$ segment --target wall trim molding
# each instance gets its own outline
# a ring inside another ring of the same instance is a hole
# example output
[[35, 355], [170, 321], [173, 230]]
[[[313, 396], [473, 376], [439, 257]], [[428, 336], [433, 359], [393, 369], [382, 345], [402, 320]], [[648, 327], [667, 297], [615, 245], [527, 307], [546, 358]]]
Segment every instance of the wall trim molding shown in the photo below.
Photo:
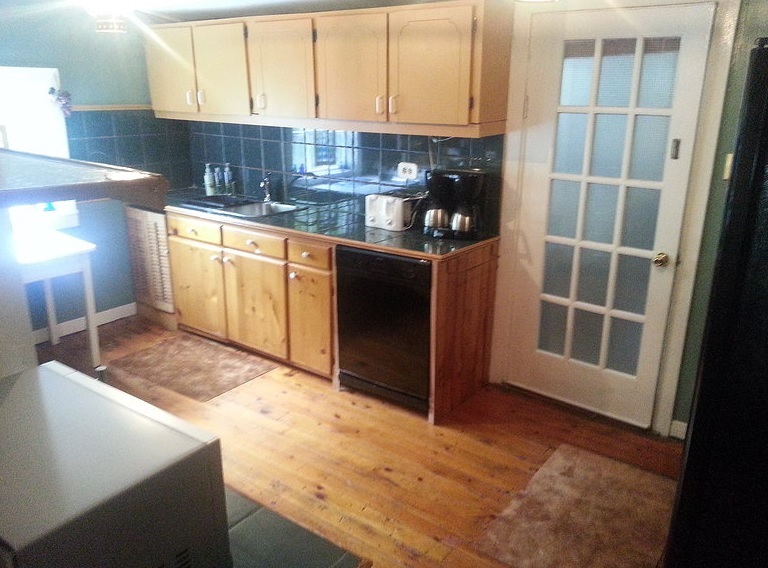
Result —
[[151, 105], [147, 104], [111, 104], [107, 105], [73, 105], [71, 109], [75, 112], [84, 111], [127, 111], [148, 110], [152, 110]]
[[683, 440], [686, 438], [688, 423], [676, 420], [672, 420], [669, 436]]
[[[96, 313], [96, 321], [97, 325], [101, 325], [137, 314], [137, 304], [134, 302], [129, 304], [123, 305]], [[59, 322], [58, 327], [59, 333], [61, 337], [86, 330], [85, 317], [75, 318], [75, 319], [63, 322]], [[34, 343], [37, 344], [50, 340], [50, 335], [48, 327], [33, 330], [33, 335]]]

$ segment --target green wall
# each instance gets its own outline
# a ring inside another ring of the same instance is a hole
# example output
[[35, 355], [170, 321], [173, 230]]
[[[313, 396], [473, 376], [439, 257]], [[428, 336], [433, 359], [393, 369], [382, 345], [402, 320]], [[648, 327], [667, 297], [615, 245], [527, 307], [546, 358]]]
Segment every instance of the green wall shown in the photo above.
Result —
[[744, 82], [746, 77], [749, 53], [757, 38], [768, 36], [768, 2], [764, 0], [743, 0], [735, 40], [717, 152], [717, 159], [712, 179], [696, 281], [675, 408], [674, 419], [687, 422], [691, 409], [701, 345], [704, 333], [707, 307], [724, 211], [728, 182], [721, 178], [726, 155], [734, 151]]
[[0, 6], [0, 66], [54, 67], [59, 69], [62, 87], [73, 95], [73, 105], [148, 105], [150, 101], [141, 33], [133, 26], [127, 34], [99, 34], [95, 32], [94, 20], [81, 8], [69, 6], [64, 2], [33, 0], [4, 0]]

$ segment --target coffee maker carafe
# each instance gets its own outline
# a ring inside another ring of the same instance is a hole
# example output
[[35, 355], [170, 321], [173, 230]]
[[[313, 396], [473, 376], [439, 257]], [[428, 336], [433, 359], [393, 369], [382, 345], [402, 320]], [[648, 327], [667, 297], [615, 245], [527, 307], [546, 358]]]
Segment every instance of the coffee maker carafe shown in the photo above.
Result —
[[471, 239], [478, 239], [480, 216], [480, 206], [484, 183], [484, 172], [477, 170], [434, 169], [426, 172], [426, 211], [424, 217], [424, 234], [438, 238]]

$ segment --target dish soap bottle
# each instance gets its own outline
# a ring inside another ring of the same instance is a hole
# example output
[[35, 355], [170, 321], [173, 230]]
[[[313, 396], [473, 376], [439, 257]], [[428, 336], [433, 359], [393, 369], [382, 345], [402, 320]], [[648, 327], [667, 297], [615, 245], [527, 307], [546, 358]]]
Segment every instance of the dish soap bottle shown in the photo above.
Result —
[[226, 193], [231, 194], [235, 193], [233, 174], [229, 163], [225, 163], [223, 174], [223, 179]]
[[205, 166], [204, 179], [204, 186], [206, 195], [213, 195], [215, 192], [215, 184], [213, 171], [211, 169], [211, 164], [207, 163]]

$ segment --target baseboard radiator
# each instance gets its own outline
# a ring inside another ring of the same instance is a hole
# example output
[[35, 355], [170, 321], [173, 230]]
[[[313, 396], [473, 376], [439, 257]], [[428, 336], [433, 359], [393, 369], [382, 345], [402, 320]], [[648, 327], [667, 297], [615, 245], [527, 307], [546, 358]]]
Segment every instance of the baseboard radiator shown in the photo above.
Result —
[[161, 311], [174, 314], [174, 307], [168, 253], [166, 220], [164, 213], [144, 209], [132, 206], [126, 206], [126, 216], [133, 282], [137, 301]]

